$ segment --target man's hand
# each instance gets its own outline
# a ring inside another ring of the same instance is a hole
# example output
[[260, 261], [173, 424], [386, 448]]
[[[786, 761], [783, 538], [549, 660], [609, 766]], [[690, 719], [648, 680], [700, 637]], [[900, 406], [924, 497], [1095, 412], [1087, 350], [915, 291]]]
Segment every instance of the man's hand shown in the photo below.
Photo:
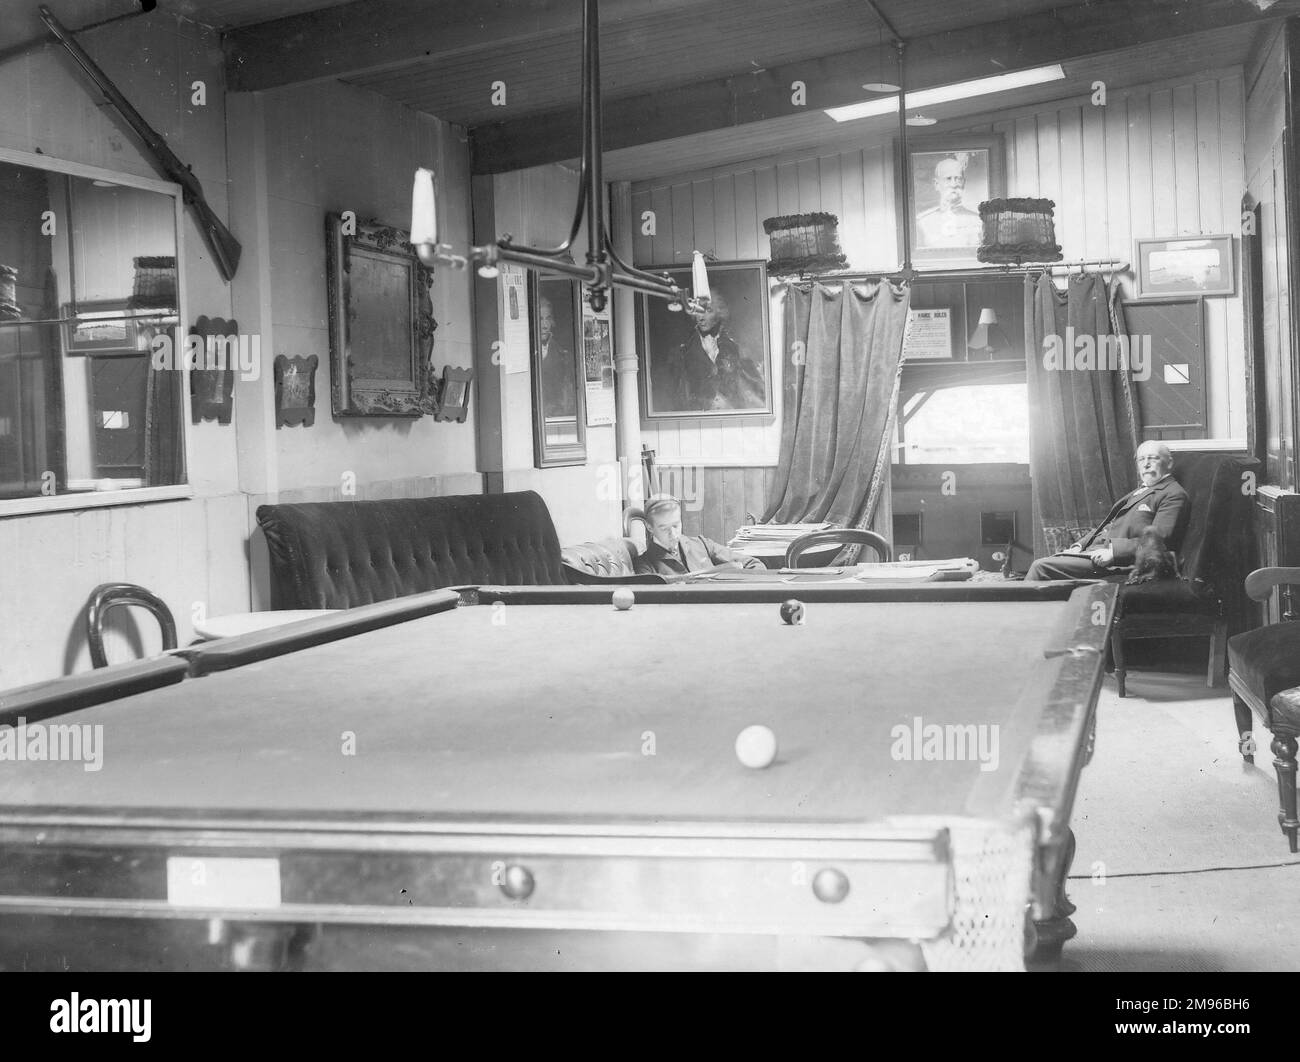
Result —
[[1083, 551], [1081, 545], [1077, 543], [1075, 543], [1060, 551], [1064, 554], [1081, 554]]
[[1112, 565], [1114, 560], [1113, 550], [1108, 547], [1092, 551], [1090, 555], [1096, 567], [1108, 567]]

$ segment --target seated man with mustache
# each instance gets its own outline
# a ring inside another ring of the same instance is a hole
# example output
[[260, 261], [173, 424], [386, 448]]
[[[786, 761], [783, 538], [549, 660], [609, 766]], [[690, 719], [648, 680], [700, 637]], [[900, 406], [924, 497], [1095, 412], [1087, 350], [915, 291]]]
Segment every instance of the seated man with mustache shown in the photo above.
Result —
[[1102, 525], [1078, 542], [1060, 553], [1034, 561], [1025, 577], [1030, 580], [1077, 579], [1102, 579], [1117, 581], [1127, 578], [1134, 563], [1144, 530], [1151, 528], [1160, 536], [1168, 550], [1178, 551], [1190, 516], [1187, 492], [1172, 477], [1173, 457], [1167, 445], [1149, 440], [1139, 447], [1135, 457], [1143, 485], [1115, 503]]

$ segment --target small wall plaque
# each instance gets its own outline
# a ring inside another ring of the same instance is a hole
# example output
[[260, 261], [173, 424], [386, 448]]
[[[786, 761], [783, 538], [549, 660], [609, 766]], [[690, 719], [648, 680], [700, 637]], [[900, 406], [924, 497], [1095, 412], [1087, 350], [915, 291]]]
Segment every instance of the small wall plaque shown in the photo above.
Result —
[[473, 373], [471, 369], [446, 366], [442, 375], [440, 400], [435, 416], [435, 420], [464, 422], [469, 408], [470, 390]]
[[[230, 424], [233, 405], [233, 389], [236, 365], [232, 364], [231, 351], [238, 352], [238, 321], [200, 316], [189, 331], [189, 335], [203, 337], [203, 350], [198, 359], [200, 364], [214, 366], [209, 368], [192, 367], [190, 371], [191, 409], [192, 423], [214, 419], [221, 424]], [[176, 355], [178, 361], [185, 355], [178, 351]], [[215, 337], [224, 337], [219, 344]]]
[[314, 423], [315, 409], [315, 374], [318, 363], [318, 356], [300, 357], [288, 357], [280, 354], [274, 361], [276, 416], [277, 427], [302, 425], [311, 427]]

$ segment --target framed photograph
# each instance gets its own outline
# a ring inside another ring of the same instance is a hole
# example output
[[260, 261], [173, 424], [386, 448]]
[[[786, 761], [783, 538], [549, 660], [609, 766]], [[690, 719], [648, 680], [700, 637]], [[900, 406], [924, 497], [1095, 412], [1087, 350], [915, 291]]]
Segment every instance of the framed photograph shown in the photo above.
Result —
[[121, 301], [85, 302], [64, 306], [63, 316], [68, 319], [63, 322], [64, 348], [66, 356], [105, 355], [137, 355], [142, 352], [137, 348], [138, 323], [126, 300]]
[[570, 278], [529, 274], [529, 304], [531, 327], [531, 355], [536, 467], [541, 468], [586, 463], [584, 387], [582, 363], [581, 300], [578, 283]]
[[1135, 240], [1135, 266], [1137, 277], [1138, 299], [1179, 297], [1232, 296], [1236, 291], [1234, 240], [1231, 234], [1165, 238], [1139, 238]]
[[[910, 256], [914, 264], [948, 267], [959, 265], [979, 266], [977, 255], [982, 233], [979, 203], [1005, 195], [1005, 144], [1001, 134], [960, 135], [909, 138], [904, 170], [899, 183], [899, 214], [908, 208], [900, 191], [905, 187], [910, 190], [911, 240]], [[896, 157], [902, 155], [896, 140]]]
[[429, 293], [434, 274], [418, 261], [405, 231], [368, 221], [345, 227], [342, 215], [330, 214], [327, 218], [327, 268], [332, 406], [335, 417], [357, 416], [418, 417], [436, 410], [436, 389], [430, 361], [436, 328]]
[[[708, 311], [696, 317], [685, 311], [669, 311], [667, 300], [639, 295], [638, 344], [642, 367], [640, 374], [644, 416], [646, 420], [772, 415], [773, 407], [766, 264], [762, 261], [710, 262], [707, 267], [712, 298]], [[650, 272], [668, 274], [682, 289], [691, 290], [691, 266], [649, 267]]]

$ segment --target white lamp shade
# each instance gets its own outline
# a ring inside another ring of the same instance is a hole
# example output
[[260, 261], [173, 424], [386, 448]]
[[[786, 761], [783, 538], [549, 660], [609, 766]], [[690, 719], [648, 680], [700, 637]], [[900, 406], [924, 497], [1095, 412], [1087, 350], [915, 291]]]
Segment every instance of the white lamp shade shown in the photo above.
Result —
[[692, 276], [693, 293], [696, 298], [711, 298], [709, 283], [706, 266], [703, 254], [697, 250], [693, 253]]
[[412, 210], [410, 234], [410, 240], [413, 245], [432, 244], [437, 243], [437, 222], [433, 171], [419, 167], [415, 172], [412, 197]]
[[977, 324], [984, 325], [996, 325], [998, 321], [995, 311], [991, 308], [982, 308]]

